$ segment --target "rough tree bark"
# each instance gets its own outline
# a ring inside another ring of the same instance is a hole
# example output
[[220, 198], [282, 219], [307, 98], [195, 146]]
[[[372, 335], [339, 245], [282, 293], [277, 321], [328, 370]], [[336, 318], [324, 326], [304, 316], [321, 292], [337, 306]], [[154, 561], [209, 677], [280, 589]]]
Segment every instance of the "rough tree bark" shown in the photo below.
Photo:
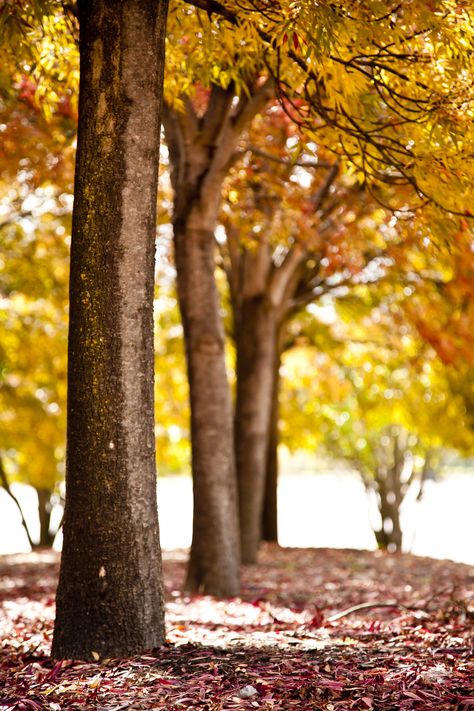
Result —
[[270, 84], [263, 84], [251, 95], [244, 95], [236, 102], [233, 87], [225, 90], [213, 85], [205, 114], [199, 118], [189, 100], [184, 99], [185, 109], [181, 114], [167, 107], [164, 113], [165, 134], [169, 150], [174, 198], [173, 227], [179, 303], [183, 324], [190, 391], [193, 489], [194, 498], [193, 536], [186, 585], [187, 589], [223, 596], [231, 596], [238, 593], [240, 586], [239, 565], [240, 561], [233, 433], [232, 405], [225, 364], [224, 334], [215, 281], [214, 237], [222, 183], [235, 155], [238, 140], [245, 126], [268, 100], [271, 92]]
[[81, 80], [80, 84], [79, 121], [71, 263], [66, 496], [63, 550], [57, 598], [57, 612], [52, 654], [57, 658], [125, 657], [160, 644], [164, 637], [162, 579], [156, 503], [153, 396], [153, 305], [156, 199], [167, 0], [83, 0], [79, 2]]

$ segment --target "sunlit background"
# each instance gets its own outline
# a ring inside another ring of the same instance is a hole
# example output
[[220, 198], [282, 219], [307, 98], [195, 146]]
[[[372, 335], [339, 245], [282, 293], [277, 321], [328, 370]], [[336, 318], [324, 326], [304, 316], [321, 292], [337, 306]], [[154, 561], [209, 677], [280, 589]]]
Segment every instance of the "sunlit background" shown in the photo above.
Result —
[[[279, 487], [279, 541], [283, 546], [302, 547], [328, 547], [366, 549], [375, 549], [376, 545], [370, 522], [378, 523], [375, 502], [369, 499], [359, 478], [350, 472], [338, 471], [320, 471], [316, 473], [302, 470], [302, 463], [297, 456], [288, 466], [294, 470], [282, 476]], [[404, 550], [418, 555], [449, 559], [474, 565], [474, 519], [473, 512], [474, 490], [474, 474], [467, 468], [456, 467], [446, 471], [439, 481], [427, 483], [423, 498], [418, 502], [409, 494], [403, 508]], [[163, 549], [186, 548], [191, 544], [192, 518], [192, 485], [190, 476], [159, 476], [157, 489], [161, 540]], [[0, 554], [30, 551], [16, 506], [4, 490], [0, 488]], [[36, 495], [32, 487], [16, 484], [13, 488], [31, 525], [32, 534], [37, 537], [36, 510]], [[61, 514], [59, 506], [54, 515], [53, 525], [59, 521]], [[61, 534], [56, 537], [54, 548], [61, 549]]]

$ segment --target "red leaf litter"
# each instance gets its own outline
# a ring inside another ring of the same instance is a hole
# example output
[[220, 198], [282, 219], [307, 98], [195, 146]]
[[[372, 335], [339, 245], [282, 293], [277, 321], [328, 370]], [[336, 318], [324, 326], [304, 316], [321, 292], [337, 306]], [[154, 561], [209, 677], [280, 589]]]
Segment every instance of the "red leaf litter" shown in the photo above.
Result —
[[2, 638], [0, 665], [0, 711], [82, 710], [117, 711], [149, 709], [221, 711], [261, 709], [271, 711], [286, 709], [333, 711], [474, 710], [474, 567], [402, 554], [394, 555], [351, 550], [285, 549], [266, 544], [261, 551], [259, 565], [242, 568], [243, 586], [241, 598], [223, 600], [181, 593], [180, 588], [184, 576], [186, 551], [165, 552], [165, 577], [167, 593], [167, 642], [161, 647], [125, 660], [55, 662], [49, 658], [54, 616], [54, 593], [58, 569], [58, 554], [44, 553], [0, 557], [2, 613], [0, 619]]

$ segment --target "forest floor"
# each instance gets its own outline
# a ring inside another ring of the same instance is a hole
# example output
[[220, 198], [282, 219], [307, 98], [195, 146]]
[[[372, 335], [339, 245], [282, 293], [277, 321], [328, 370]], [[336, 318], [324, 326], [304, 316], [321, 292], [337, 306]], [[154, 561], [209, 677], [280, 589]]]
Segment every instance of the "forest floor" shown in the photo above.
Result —
[[352, 550], [292, 549], [268, 545], [262, 549], [258, 566], [243, 567], [242, 597], [226, 600], [181, 594], [180, 587], [184, 576], [186, 551], [171, 551], [164, 554], [167, 601], [167, 642], [162, 647], [130, 659], [93, 662], [53, 662], [49, 657], [54, 615], [54, 593], [58, 570], [58, 554], [46, 553], [0, 557], [1, 641], [0, 672], [0, 711], [78, 710], [125, 711], [149, 709], [219, 711], [262, 709], [276, 711], [285, 709], [339, 711], [474, 710], [474, 567], [403, 554], [394, 555]]

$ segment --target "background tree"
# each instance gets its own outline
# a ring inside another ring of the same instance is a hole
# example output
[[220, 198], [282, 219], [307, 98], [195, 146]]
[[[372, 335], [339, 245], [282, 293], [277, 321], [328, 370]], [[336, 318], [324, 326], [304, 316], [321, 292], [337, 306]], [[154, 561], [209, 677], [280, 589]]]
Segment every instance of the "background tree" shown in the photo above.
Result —
[[0, 309], [0, 329], [2, 333], [2, 367], [0, 433], [3, 467], [3, 485], [10, 491], [9, 483], [14, 479], [34, 486], [37, 495], [40, 527], [39, 539], [35, 541], [28, 536], [32, 545], [51, 546], [56, 532], [51, 527], [52, 506], [60, 499], [58, 486], [63, 474], [66, 390], [65, 386], [67, 327], [67, 268], [68, 250], [64, 243], [62, 219], [43, 213], [44, 226], [37, 226], [34, 240], [17, 224], [9, 229], [0, 230], [0, 235], [5, 261], [1, 282], [2, 302]]
[[[431, 349], [427, 349], [408, 322], [393, 297], [367, 308], [371, 301], [364, 286], [365, 298], [339, 302], [341, 311], [350, 306], [346, 315], [347, 323], [335, 322], [333, 328], [337, 333], [336, 340], [326, 340], [327, 351], [322, 350], [313, 356], [322, 378], [311, 384], [307, 367], [301, 370], [301, 356], [289, 354], [285, 369], [290, 371], [285, 396], [285, 408], [288, 416], [292, 413], [292, 427], [286, 426], [283, 436], [291, 441], [293, 431], [309, 438], [304, 445], [314, 448], [322, 445], [330, 454], [346, 462], [360, 474], [367, 491], [375, 493], [381, 521], [374, 531], [379, 547], [401, 550], [402, 538], [400, 511], [411, 486], [418, 485], [417, 495], [421, 496], [424, 481], [434, 468], [442, 450], [450, 447], [464, 453], [472, 450], [473, 442], [466, 420], [466, 414], [462, 399], [453, 395], [445, 369]], [[359, 321], [354, 323], [354, 310], [359, 311]]]
[[[216, 195], [223, 175], [222, 166], [229, 167], [237, 135], [230, 136], [228, 120], [236, 122], [242, 101], [251, 97], [258, 70], [264, 74], [260, 81], [268, 85], [266, 77], [272, 76], [284, 109], [318, 142], [323, 135], [325, 143], [341, 157], [342, 163], [355, 162], [364, 178], [415, 188], [410, 198], [416, 205], [425, 191], [436, 201], [440, 194], [437, 186], [423, 187], [422, 179], [432, 147], [433, 124], [439, 119], [439, 103], [432, 98], [436, 85], [440, 104], [454, 110], [449, 87], [441, 75], [431, 48], [434, 43], [441, 52], [437, 30], [452, 47], [461, 21], [451, 14], [444, 30], [423, 11], [426, 28], [413, 32], [414, 15], [410, 10], [399, 14], [396, 6], [388, 16], [379, 17], [379, 6], [368, 1], [353, 15], [342, 1], [332, 8], [315, 8], [309, 3], [291, 11], [285, 4], [263, 10], [251, 4], [236, 8], [203, 2], [197, 4], [208, 11], [208, 15], [177, 6], [181, 53], [175, 53], [172, 65], [175, 93], [188, 93], [190, 83], [200, 85], [193, 101], [181, 100], [173, 105], [178, 112], [170, 116], [167, 133], [174, 173], [175, 194], [183, 207], [175, 209], [175, 236], [189, 217], [176, 218], [181, 209], [188, 213], [205, 186], [212, 186], [192, 221], [209, 238], [216, 215], [203, 227], [211, 206], [215, 214]], [[207, 451], [215, 450], [213, 418], [228, 423], [229, 415], [224, 376], [224, 356], [222, 346], [211, 371], [208, 366], [205, 374], [220, 372], [219, 387], [211, 388], [221, 401], [211, 416], [192, 418], [195, 442], [200, 432], [202, 454], [206, 423], [210, 423]], [[208, 276], [190, 289], [190, 278], [183, 279], [183, 303], [186, 286], [188, 301], [207, 285], [208, 323], [218, 324], [211, 257], [206, 260]], [[198, 400], [203, 400], [203, 413], [212, 406], [207, 395], [198, 396], [200, 378], [192, 374], [195, 358], [205, 362], [189, 342], [188, 357], [191, 386], [192, 413], [199, 410]], [[259, 420], [254, 403], [254, 423], [248, 427], [252, 439], [261, 443], [257, 459], [260, 469], [265, 458], [264, 434], [269, 424], [268, 414]], [[459, 145], [450, 144], [451, 183], [459, 179]], [[205, 331], [197, 318], [187, 319], [182, 307], [187, 341], [193, 328], [198, 335]], [[431, 83], [418, 85], [414, 68], [420, 60]], [[393, 42], [404, 46], [405, 54], [395, 53], [385, 41], [388, 28], [392, 28]], [[232, 460], [227, 426], [219, 450], [227, 452], [226, 461]], [[468, 85], [462, 76], [455, 89], [469, 101]], [[196, 486], [196, 523], [200, 517], [198, 502], [210, 488], [206, 484], [201, 494]], [[415, 136], [424, 149], [415, 155], [410, 146]], [[255, 559], [255, 545], [247, 552], [244, 542], [244, 560]], [[241, 490], [240, 518], [249, 510]], [[267, 414], [270, 399], [268, 387], [261, 410]], [[185, 273], [185, 259], [178, 259], [178, 276]], [[261, 488], [252, 486], [258, 511]], [[237, 105], [230, 97], [246, 87]], [[190, 584], [197, 585], [191, 580], [197, 539], [191, 557]], [[257, 449], [241, 448], [251, 460]], [[457, 56], [461, 68], [467, 55], [460, 50]], [[237, 424], [252, 419], [251, 414], [236, 418]], [[199, 30], [193, 33], [189, 23], [198, 20]], [[397, 197], [399, 205], [406, 200], [406, 189]], [[342, 122], [333, 123], [338, 111], [343, 117]], [[246, 378], [246, 370], [240, 369], [240, 383]], [[193, 155], [194, 168], [190, 170], [189, 155]], [[398, 74], [408, 66], [406, 78]], [[243, 543], [247, 535], [241, 521]], [[190, 179], [187, 187], [183, 182], [184, 174]], [[213, 507], [206, 505], [205, 512], [214, 512]], [[271, 41], [273, 37], [280, 37], [280, 44]], [[198, 528], [211, 530], [209, 523]], [[445, 127], [455, 118], [451, 113]], [[308, 47], [303, 52], [300, 39]], [[239, 394], [237, 408], [241, 412]]]
[[447, 244], [444, 229], [440, 234], [435, 230], [436, 222], [430, 220], [424, 227], [424, 243], [410, 252], [402, 262], [405, 286], [402, 307], [407, 317], [417, 330], [423, 340], [433, 348], [442, 362], [454, 395], [463, 399], [471, 429], [473, 425], [474, 395], [472, 329], [474, 312], [473, 275], [472, 228], [464, 218], [451, 217], [456, 235], [455, 240]]
[[20, 481], [34, 486], [38, 498], [39, 538], [31, 535], [27, 522], [22, 518], [31, 547], [52, 545], [56, 531], [51, 526], [51, 511], [59, 499], [58, 485], [63, 476], [67, 318], [67, 296], [70, 218], [73, 171], [73, 151], [70, 144], [75, 131], [71, 103], [58, 103], [46, 119], [37, 102], [31, 84], [23, 77], [0, 98], [0, 151], [2, 168], [0, 174], [0, 240], [2, 248], [0, 327], [2, 331], [0, 401], [0, 445], [2, 461], [2, 484], [12, 496], [11, 481]]
[[[221, 215], [224, 239], [220, 237], [222, 263], [229, 280], [236, 345], [236, 399], [235, 428], [242, 550], [245, 562], [254, 562], [261, 536], [262, 515], [268, 521], [271, 538], [276, 539], [276, 453], [278, 408], [278, 376], [281, 352], [289, 340], [288, 323], [308, 305], [325, 294], [350, 283], [366, 269], [367, 277], [384, 253], [385, 236], [379, 231], [390, 218], [364, 191], [357, 178], [341, 171], [328, 150], [313, 144], [306, 148], [292, 123], [278, 105], [271, 105], [249, 128], [244, 145], [247, 149], [244, 159], [234, 167], [226, 181], [226, 198]], [[272, 504], [264, 507], [265, 491]]]
[[[241, 135], [251, 120], [267, 103], [273, 92], [273, 87], [265, 78], [261, 48], [246, 51], [244, 56], [239, 48], [239, 36], [229, 36], [229, 44], [222, 44], [220, 26], [206, 20], [205, 42], [193, 41], [192, 28], [202, 20], [201, 14], [179, 6], [171, 16], [168, 36], [170, 41], [181, 38], [186, 74], [178, 88], [183, 92], [190, 81], [194, 84], [193, 98], [182, 96], [177, 104], [167, 103], [164, 115], [165, 134], [169, 152], [172, 185], [174, 191], [173, 228], [178, 297], [183, 323], [190, 394], [194, 512], [193, 539], [186, 584], [189, 589], [215, 594], [235, 595], [239, 588], [239, 551], [232, 408], [225, 358], [225, 340], [215, 280], [214, 231], [217, 225], [219, 200], [223, 181], [235, 157]], [[190, 32], [183, 35], [183, 22], [187, 28], [191, 22]], [[173, 59], [168, 71], [173, 72]], [[235, 71], [235, 56], [239, 73]]]
[[187, 376], [183, 331], [178, 302], [176, 286], [176, 271], [173, 255], [173, 241], [171, 221], [173, 197], [169, 169], [169, 158], [166, 144], [162, 144], [160, 152], [160, 185], [158, 205], [158, 231], [156, 247], [157, 260], [155, 276], [155, 300], [154, 307], [155, 329], [155, 410], [156, 422], [155, 429], [157, 452], [157, 466], [159, 475], [188, 473], [191, 455], [189, 399], [189, 386]]

